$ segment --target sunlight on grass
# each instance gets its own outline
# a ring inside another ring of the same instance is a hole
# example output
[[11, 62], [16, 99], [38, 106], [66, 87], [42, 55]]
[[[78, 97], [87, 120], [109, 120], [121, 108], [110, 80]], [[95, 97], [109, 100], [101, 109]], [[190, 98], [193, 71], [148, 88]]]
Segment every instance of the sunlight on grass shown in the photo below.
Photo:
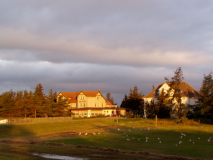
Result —
[[[0, 135], [1, 139], [8, 138], [12, 139], [38, 137], [43, 135], [47, 135], [63, 133], [72, 133], [65, 136], [47, 137], [42, 139], [44, 141], [62, 143], [74, 145], [96, 146], [116, 149], [138, 151], [145, 151], [170, 155], [178, 155], [197, 158], [213, 158], [213, 139], [208, 143], [208, 139], [213, 136], [213, 125], [202, 125], [202, 127], [196, 124], [189, 125], [177, 124], [170, 121], [168, 122], [164, 120], [159, 124], [157, 128], [155, 126], [155, 120], [137, 119], [139, 120], [131, 119], [119, 119], [119, 126], [117, 126], [116, 119], [106, 119], [79, 119], [68, 122], [44, 123], [32, 124], [0, 126]], [[78, 135], [79, 131], [83, 134]]]

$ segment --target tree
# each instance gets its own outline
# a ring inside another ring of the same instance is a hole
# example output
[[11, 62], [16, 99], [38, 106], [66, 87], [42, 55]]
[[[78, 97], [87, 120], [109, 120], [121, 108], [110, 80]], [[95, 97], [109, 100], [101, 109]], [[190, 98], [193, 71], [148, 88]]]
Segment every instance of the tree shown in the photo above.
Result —
[[199, 102], [198, 105], [201, 109], [201, 111], [202, 115], [206, 115], [209, 119], [210, 117], [213, 123], [213, 83], [212, 72], [207, 75], [204, 74], [204, 76], [201, 88], [200, 89], [200, 97], [198, 98]]
[[16, 117], [21, 117], [21, 113], [23, 104], [23, 91], [18, 91], [16, 92], [15, 103], [15, 109], [17, 112], [16, 113]]
[[69, 115], [68, 111], [66, 109], [68, 105], [67, 103], [68, 99], [64, 97], [61, 95], [57, 97], [57, 103], [54, 103], [54, 106], [52, 110], [52, 115], [56, 117], [62, 116], [66, 116]]
[[158, 108], [157, 110], [156, 105], [152, 99], [150, 102], [151, 103], [146, 102], [144, 107], [146, 111], [146, 117], [149, 118], [155, 118], [155, 117], [158, 112]]
[[159, 95], [158, 95], [157, 99], [157, 103], [154, 103], [154, 101], [151, 101], [149, 104], [148, 101], [145, 105], [146, 113], [147, 118], [155, 118], [156, 114], [159, 118], [170, 118], [170, 104], [168, 102], [169, 98], [168, 100], [168, 96], [164, 91], [163, 89]]
[[143, 110], [143, 96], [142, 92], [140, 93], [138, 93], [138, 89], [136, 85], [133, 90], [130, 88], [130, 92], [128, 98], [129, 103], [128, 101], [129, 108], [130, 108], [134, 110]]
[[125, 93], [124, 98], [120, 106], [120, 107], [127, 108], [137, 111], [137, 113], [141, 114], [142, 116], [144, 113], [144, 107], [143, 96], [142, 92], [140, 93], [138, 93], [138, 89], [136, 85], [133, 89], [133, 91], [130, 87], [130, 92], [128, 96]]
[[35, 106], [34, 95], [32, 91], [31, 90], [27, 96], [26, 94], [25, 105], [26, 103], [26, 108], [28, 111], [28, 116], [31, 117], [35, 117], [36, 119], [36, 116], [37, 106]]
[[114, 101], [113, 97], [110, 96], [112, 95], [108, 92], [106, 95], [106, 99], [113, 105], [115, 104]]
[[169, 104], [169, 98], [168, 96], [164, 91], [163, 89], [159, 95], [158, 94], [157, 100], [158, 100], [156, 104], [157, 111], [156, 115], [160, 118], [170, 118], [170, 108], [172, 108], [171, 104]]
[[9, 117], [13, 118], [15, 111], [16, 113], [15, 109], [15, 105], [16, 99], [15, 101], [16, 96], [15, 91], [14, 93], [11, 89], [9, 92], [4, 92], [1, 97], [0, 102], [0, 115], [4, 117], [8, 116]]
[[120, 107], [123, 108], [128, 108], [128, 96], [125, 94], [121, 104]]
[[58, 100], [58, 104], [56, 99], [57, 93], [50, 89], [48, 96], [44, 94], [42, 85], [39, 83], [36, 87], [34, 92], [30, 91], [29, 93], [27, 90], [14, 92], [11, 89], [9, 92], [5, 92], [1, 95], [0, 96], [0, 116], [5, 117], [31, 117], [44, 116], [46, 117], [47, 115], [52, 116], [66, 116], [71, 115], [70, 111], [66, 110], [67, 106], [67, 101], [68, 99], [59, 96]]
[[26, 89], [24, 92], [23, 98], [21, 102], [22, 110], [25, 118], [30, 115], [28, 115], [29, 113], [29, 111], [31, 107], [32, 101], [32, 95], [31, 97], [32, 93], [31, 95]]
[[168, 96], [171, 96], [172, 94], [171, 100], [170, 102], [172, 107], [171, 114], [173, 114], [177, 117], [180, 118], [186, 115], [185, 113], [187, 109], [186, 108], [187, 106], [183, 104], [182, 103], [181, 101], [182, 95], [180, 87], [180, 83], [184, 80], [182, 68], [180, 67], [175, 70], [177, 71], [174, 71], [174, 76], [170, 79], [165, 77], [165, 79], [169, 85], [170, 87], [169, 91], [167, 92]]
[[34, 93], [33, 92], [34, 107], [35, 105], [34, 110], [35, 108], [34, 112], [35, 110], [35, 116], [36, 118], [37, 114], [40, 116], [44, 115], [45, 117], [46, 115], [45, 116], [46, 112], [45, 114], [46, 106], [46, 101], [45, 94], [43, 92], [43, 86], [39, 83], [36, 87]]
[[126, 117], [129, 119], [134, 117], [134, 113], [130, 110], [129, 112], [126, 112]]
[[56, 103], [56, 99], [57, 93], [55, 92], [53, 92], [52, 88], [51, 90], [50, 88], [49, 93], [47, 97], [47, 105], [46, 103], [47, 107], [46, 110], [46, 114], [52, 116], [53, 110], [54, 112], [54, 106], [55, 108], [57, 101]]

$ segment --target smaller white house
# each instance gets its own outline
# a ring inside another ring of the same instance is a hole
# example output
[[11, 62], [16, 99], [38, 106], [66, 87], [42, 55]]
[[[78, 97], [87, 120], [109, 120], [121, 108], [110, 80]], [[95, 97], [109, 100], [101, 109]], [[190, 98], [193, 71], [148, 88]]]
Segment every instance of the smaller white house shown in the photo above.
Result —
[[[186, 104], [195, 105], [198, 100], [199, 93], [192, 87], [187, 83], [185, 82], [180, 82], [180, 83], [178, 87], [180, 88], [182, 96], [181, 100], [183, 104]], [[144, 99], [144, 103], [149, 103], [153, 100], [156, 104], [158, 95], [162, 93], [162, 89], [164, 92], [165, 93], [167, 93], [171, 86], [170, 87], [170, 83], [165, 82], [163, 83], [162, 83], [145, 96], [142, 98]], [[171, 91], [171, 98], [173, 94]]]
[[0, 124], [7, 124], [9, 122], [8, 119], [2, 119], [4, 120], [0, 120]]

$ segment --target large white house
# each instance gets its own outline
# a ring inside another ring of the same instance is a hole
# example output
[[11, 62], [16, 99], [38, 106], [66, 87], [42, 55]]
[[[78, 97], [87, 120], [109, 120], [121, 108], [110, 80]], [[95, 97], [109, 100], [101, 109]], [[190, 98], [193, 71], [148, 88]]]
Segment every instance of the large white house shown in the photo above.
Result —
[[112, 104], [107, 100], [105, 98], [101, 93], [99, 89], [98, 91], [90, 91], [70, 92], [60, 92], [57, 97], [61, 96], [68, 99], [67, 103], [68, 103], [67, 111], [68, 110], [69, 110], [77, 116], [80, 117], [89, 117], [99, 115], [111, 116], [116, 115], [121, 115], [125, 116], [126, 114], [126, 110], [122, 108], [118, 108], [117, 105], [114, 105]]
[[[195, 105], [198, 100], [199, 93], [192, 87], [187, 83], [185, 82], [180, 82], [179, 86], [178, 86], [181, 91], [181, 96], [182, 96], [181, 101], [184, 105], [185, 104]], [[152, 101], [157, 102], [157, 99], [158, 95], [162, 93], [162, 89], [164, 92], [165, 93], [167, 93], [171, 86], [170, 87], [170, 83], [165, 82], [163, 83], [162, 83], [155, 88], [149, 93], [145, 96], [143, 97], [144, 101], [144, 103], [150, 103]], [[172, 96], [173, 95], [171, 91], [171, 98]]]

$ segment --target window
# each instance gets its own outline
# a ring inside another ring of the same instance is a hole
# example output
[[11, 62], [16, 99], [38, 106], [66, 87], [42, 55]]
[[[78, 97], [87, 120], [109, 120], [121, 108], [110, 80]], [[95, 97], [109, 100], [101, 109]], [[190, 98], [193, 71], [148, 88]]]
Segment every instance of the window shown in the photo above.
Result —
[[84, 102], [84, 106], [85, 108], [85, 104]]
[[95, 102], [95, 106], [96, 108], [96, 104]]
[[99, 100], [99, 96], [97, 96], [97, 100]]
[[102, 102], [102, 106], [103, 108], [103, 104]]

